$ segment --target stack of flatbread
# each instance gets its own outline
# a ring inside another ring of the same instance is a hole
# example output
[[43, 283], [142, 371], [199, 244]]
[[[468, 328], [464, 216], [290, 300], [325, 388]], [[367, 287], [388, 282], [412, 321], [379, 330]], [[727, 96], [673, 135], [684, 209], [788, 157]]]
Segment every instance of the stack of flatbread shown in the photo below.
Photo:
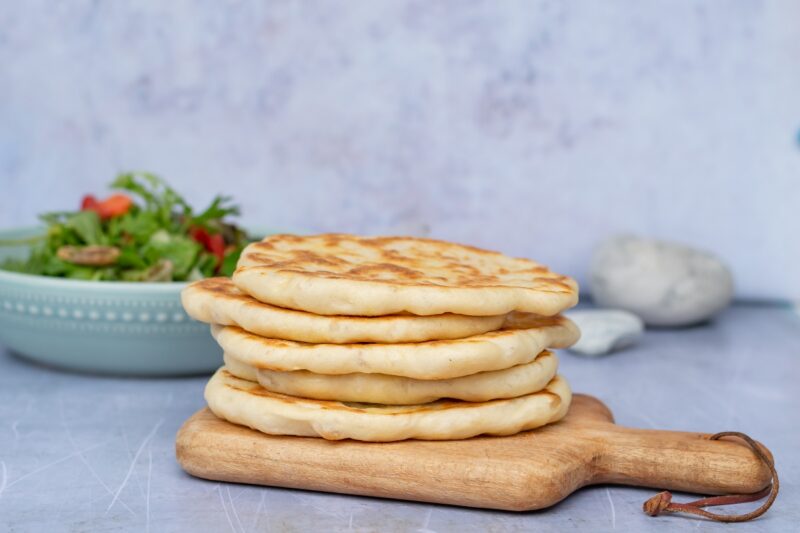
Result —
[[245, 248], [232, 279], [212, 278], [193, 283], [182, 292], [183, 304], [191, 317], [211, 324], [212, 334], [224, 351], [225, 365], [208, 382], [205, 395], [211, 410], [221, 418], [271, 434], [374, 441], [462, 439], [481, 434], [508, 435], [554, 422], [565, 416], [572, 396], [568, 383], [557, 373], [558, 359], [548, 348], [566, 348], [580, 336], [575, 324], [557, 314], [577, 303], [577, 286], [571, 278], [553, 273], [536, 262], [446, 242], [408, 237], [371, 238], [337, 234], [309, 236], [274, 235]]

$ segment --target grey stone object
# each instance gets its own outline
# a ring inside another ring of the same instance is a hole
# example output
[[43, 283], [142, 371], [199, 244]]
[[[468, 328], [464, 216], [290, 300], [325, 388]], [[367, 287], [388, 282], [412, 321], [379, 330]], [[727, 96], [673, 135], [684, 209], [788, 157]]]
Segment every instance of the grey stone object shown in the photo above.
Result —
[[733, 281], [731, 273], [724, 263], [710, 253], [675, 243], [633, 236], [617, 236], [606, 241], [597, 247], [591, 260], [589, 272], [589, 288], [593, 299], [597, 306], [627, 310], [639, 316], [649, 326], [688, 326], [708, 320], [731, 303], [733, 292]]
[[565, 313], [567, 317], [574, 321], [581, 330], [581, 337], [577, 343], [570, 348], [571, 351], [588, 356], [599, 356], [623, 349], [632, 345], [643, 335], [644, 323], [639, 317], [632, 313], [620, 310], [596, 309], [589, 309], [585, 310], [576, 310]]

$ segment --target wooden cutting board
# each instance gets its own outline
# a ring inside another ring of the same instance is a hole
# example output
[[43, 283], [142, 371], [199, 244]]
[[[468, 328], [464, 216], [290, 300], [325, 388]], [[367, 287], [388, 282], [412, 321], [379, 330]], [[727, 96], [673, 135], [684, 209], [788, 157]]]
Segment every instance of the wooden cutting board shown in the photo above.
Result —
[[708, 434], [635, 429], [617, 426], [609, 409], [595, 397], [575, 395], [569, 414], [560, 423], [509, 437], [482, 437], [459, 441], [405, 441], [393, 443], [366, 443], [354, 441], [327, 441], [317, 438], [270, 436], [217, 419], [207, 408], [197, 412], [183, 426], [177, 435], [176, 450], [178, 461], [188, 473], [206, 479], [506, 510], [532, 510], [551, 506], [583, 486], [604, 483], [623, 484], [704, 494], [751, 493], [767, 487], [771, 474], [748, 447], [735, 440], [709, 441]]

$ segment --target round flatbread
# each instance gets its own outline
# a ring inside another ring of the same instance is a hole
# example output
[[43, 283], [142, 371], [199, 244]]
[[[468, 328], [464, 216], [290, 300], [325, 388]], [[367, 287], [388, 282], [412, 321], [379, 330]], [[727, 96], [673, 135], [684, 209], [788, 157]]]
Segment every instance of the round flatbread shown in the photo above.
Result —
[[241, 361], [227, 353], [223, 353], [224, 368], [237, 378], [257, 383], [258, 383], [258, 369], [246, 363]]
[[242, 291], [265, 303], [326, 315], [374, 316], [408, 312], [417, 315], [434, 315], [448, 312], [476, 316], [501, 315], [515, 310], [552, 316], [578, 302], [578, 286], [571, 278], [554, 273], [532, 260], [509, 257], [499, 253], [437, 240], [406, 237], [381, 237], [371, 238], [340, 234], [326, 234], [312, 236], [272, 235], [259, 242], [248, 245], [241, 256], [232, 280]]
[[373, 373], [427, 380], [449, 379], [487, 371], [499, 370], [530, 362], [544, 349], [570, 347], [580, 335], [576, 326], [564, 317], [541, 317], [528, 314], [514, 316], [504, 329], [461, 339], [393, 344], [311, 344], [258, 336], [237, 327], [212, 325], [212, 334], [226, 353], [247, 364], [262, 369], [284, 371], [306, 370], [314, 373], [332, 375], [358, 373]]
[[270, 392], [255, 383], [237, 378], [222, 367], [211, 379], [205, 388], [205, 397], [212, 412], [218, 417], [268, 434], [319, 437], [331, 440], [351, 439], [374, 442], [384, 442], [408, 439], [439, 440], [463, 439], [482, 434], [499, 435], [510, 435], [560, 420], [567, 412], [571, 399], [571, 392], [565, 380], [558, 375], [541, 391], [517, 398], [477, 403], [452, 400], [444, 400], [412, 406], [388, 406], [305, 399]]
[[225, 366], [234, 376], [259, 383], [267, 390], [291, 396], [323, 400], [401, 405], [428, 403], [443, 398], [448, 398], [474, 402], [480, 402], [505, 398], [514, 398], [542, 390], [556, 374], [558, 363], [557, 357], [552, 352], [544, 351], [531, 362], [506, 369], [479, 373], [457, 378], [441, 380], [423, 380], [380, 374], [364, 374], [360, 373], [337, 375], [318, 374], [306, 371], [289, 371], [258, 370], [225, 353]]
[[359, 342], [386, 343], [418, 342], [439, 339], [452, 339], [465, 337], [499, 329], [503, 324], [506, 315], [477, 317], [451, 314], [429, 316], [397, 315], [374, 317], [324, 316], [265, 304], [243, 293], [227, 278], [209, 278], [192, 283], [182, 291], [183, 306], [191, 317], [203, 322], [237, 326], [261, 336], [315, 343], [355, 343]]

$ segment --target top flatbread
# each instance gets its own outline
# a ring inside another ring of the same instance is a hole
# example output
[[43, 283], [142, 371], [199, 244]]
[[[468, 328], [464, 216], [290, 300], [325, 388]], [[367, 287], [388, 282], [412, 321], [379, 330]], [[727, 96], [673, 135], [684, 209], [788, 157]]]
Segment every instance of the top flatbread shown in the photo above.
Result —
[[[478, 317], [450, 314], [429, 316], [397, 315], [374, 317], [326, 316], [273, 306], [260, 302], [238, 290], [228, 278], [209, 278], [192, 283], [182, 291], [182, 303], [188, 314], [194, 319], [208, 323], [240, 327], [249, 332], [265, 337], [315, 343], [328, 343], [335, 344], [368, 342], [373, 343], [405, 343], [464, 338], [496, 330], [502, 327], [507, 318], [503, 315]], [[508, 320], [517, 320], [509, 316]]]
[[343, 234], [325, 234], [312, 236], [274, 235], [249, 245], [242, 254], [232, 280], [243, 291], [261, 301], [275, 305], [325, 315], [375, 316], [407, 312], [418, 315], [434, 315], [448, 312], [476, 316], [501, 315], [517, 310], [550, 316], [576, 304], [578, 299], [577, 285], [571, 278], [554, 273], [532, 260], [512, 258], [499, 253], [442, 241], [409, 237], [383, 237], [369, 238]]

